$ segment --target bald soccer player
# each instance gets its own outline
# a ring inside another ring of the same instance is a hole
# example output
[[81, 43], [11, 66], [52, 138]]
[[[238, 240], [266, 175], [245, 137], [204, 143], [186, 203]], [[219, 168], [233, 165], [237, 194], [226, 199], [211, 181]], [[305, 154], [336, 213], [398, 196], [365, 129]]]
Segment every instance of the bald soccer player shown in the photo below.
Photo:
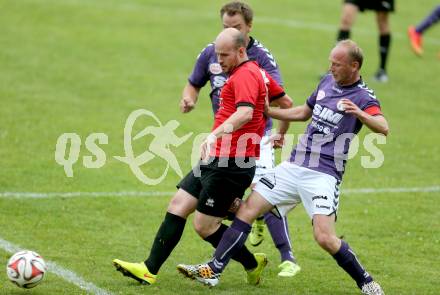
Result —
[[[220, 66], [229, 77], [220, 94], [221, 102], [212, 130], [201, 146], [201, 162], [184, 177], [178, 185], [178, 190], [169, 204], [165, 218], [156, 235], [149, 257], [144, 262], [132, 263], [116, 259], [112, 261], [117, 270], [143, 284], [152, 284], [156, 282], [158, 271], [178, 243], [183, 232], [187, 217], [195, 211], [194, 226], [197, 233], [206, 241], [216, 247], [222, 236], [228, 227], [222, 223], [236, 197], [242, 198], [246, 189], [250, 185], [255, 173], [255, 160], [259, 154], [259, 144], [263, 135], [266, 121], [264, 114], [264, 106], [267, 99], [284, 96], [284, 91], [255, 61], [250, 61], [247, 55], [245, 37], [240, 31], [234, 28], [228, 28], [221, 32], [215, 41], [215, 49]], [[248, 283], [254, 285], [259, 284], [261, 272], [268, 262], [264, 254], [252, 254], [246, 247], [242, 247], [232, 258], [241, 263], [246, 271]], [[230, 141], [222, 146], [223, 140]], [[197, 176], [195, 171], [200, 171], [201, 175]]]
[[[350, 40], [339, 42], [330, 54], [330, 73], [321, 80], [317, 88], [303, 105], [289, 109], [273, 109], [269, 107], [265, 114], [277, 119], [293, 121], [306, 121], [312, 119], [298, 145], [294, 148], [290, 159], [277, 166], [272, 173], [262, 178], [245, 202], [241, 205], [231, 226], [224, 234], [211, 260], [207, 263], [192, 265], [179, 264], [178, 269], [185, 275], [207, 285], [214, 286], [218, 284], [220, 276], [233, 255], [242, 248], [250, 231], [252, 222], [261, 214], [274, 209], [283, 217], [301, 202], [312, 221], [314, 238], [321, 248], [330, 254], [344, 271], [352, 277], [363, 294], [376, 295], [384, 295], [382, 288], [362, 266], [348, 243], [336, 236], [335, 225], [339, 201], [339, 189], [348, 155], [349, 145], [364, 124], [374, 132], [388, 135], [388, 122], [382, 114], [379, 102], [360, 77], [360, 71], [363, 61], [363, 53], [356, 43]], [[326, 284], [322, 284], [323, 293], [330, 294], [334, 290], [325, 290]], [[332, 274], [327, 274], [325, 280], [329, 280]]]

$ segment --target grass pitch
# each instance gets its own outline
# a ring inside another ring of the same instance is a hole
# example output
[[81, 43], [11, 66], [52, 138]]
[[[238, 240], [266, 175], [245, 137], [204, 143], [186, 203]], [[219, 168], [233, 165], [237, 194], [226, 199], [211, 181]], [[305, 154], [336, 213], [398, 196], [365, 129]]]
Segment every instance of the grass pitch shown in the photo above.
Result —
[[[176, 118], [181, 124], [176, 132], [180, 137], [192, 131], [196, 134], [210, 130], [212, 117], [207, 88], [202, 91], [197, 108], [189, 115], [180, 114], [177, 107], [181, 92], [197, 55], [206, 44], [212, 41], [221, 29], [218, 11], [224, 1], [48, 0], [3, 0], [0, 7], [0, 192], [73, 192], [172, 191], [179, 178], [172, 170], [159, 186], [145, 186], [134, 176], [128, 166], [112, 157], [124, 155], [123, 134], [125, 120], [132, 111], [143, 108], [153, 111], [163, 123]], [[238, 264], [231, 263], [217, 288], [207, 289], [179, 276], [174, 267], [179, 263], [202, 262], [210, 257], [212, 250], [192, 231], [190, 218], [182, 240], [161, 270], [158, 282], [155, 286], [141, 286], [116, 272], [110, 263], [113, 258], [135, 261], [143, 260], [149, 251], [155, 232], [161, 222], [170, 197], [109, 197], [59, 197], [39, 199], [0, 197], [0, 237], [24, 248], [35, 250], [48, 260], [73, 271], [87, 281], [115, 294], [268, 294], [359, 294], [354, 283], [313, 241], [310, 222], [301, 207], [289, 215], [293, 246], [302, 270], [294, 279], [277, 279], [278, 254], [266, 231], [266, 241], [254, 251], [267, 253], [270, 261], [260, 287], [249, 287], [244, 282], [244, 272]], [[406, 38], [406, 26], [419, 22], [436, 4], [435, 0], [426, 0], [421, 3], [414, 1], [397, 1], [397, 12], [391, 16], [393, 39], [388, 68], [390, 79], [388, 84], [378, 84], [371, 80], [378, 63], [376, 26], [373, 13], [360, 14], [353, 31], [353, 37], [364, 50], [366, 58], [362, 76], [380, 99], [392, 132], [383, 148], [385, 164], [379, 169], [365, 169], [360, 166], [361, 156], [369, 154], [362, 148], [347, 168], [342, 188], [426, 187], [439, 185], [440, 158], [438, 124], [439, 75], [440, 61], [437, 56], [440, 46], [440, 27], [431, 28], [425, 35], [425, 56], [417, 59], [410, 50]], [[440, 216], [438, 208], [440, 192], [342, 194], [337, 231], [350, 243], [367, 269], [383, 286], [386, 294], [436, 294], [440, 293], [438, 261], [440, 254]], [[263, 42], [275, 56], [281, 68], [286, 89], [296, 104], [302, 104], [316, 86], [318, 74], [326, 70], [328, 53], [334, 43], [340, 11], [340, 1], [249, 1], [255, 12], [253, 36]], [[88, 293], [50, 273], [43, 285], [24, 292], [8, 282], [3, 270], [0, 274], [0, 294], [84, 294]], [[73, 166], [74, 178], [67, 178], [62, 167], [53, 160], [58, 136], [67, 132], [78, 133], [82, 143], [78, 161]], [[82, 160], [91, 153], [84, 147], [87, 136], [95, 131], [108, 134], [108, 144], [101, 146], [107, 156], [104, 166], [98, 169], [85, 169]], [[190, 168], [189, 155], [192, 147], [189, 141], [178, 148], [172, 148], [184, 172]], [[160, 175], [164, 168], [164, 161], [155, 158], [143, 169], [152, 176]], [[290, 132], [297, 135], [303, 131], [305, 124], [292, 124]], [[0, 264], [5, 265], [10, 254], [0, 249]], [[145, 146], [136, 146], [137, 153], [145, 150]]]

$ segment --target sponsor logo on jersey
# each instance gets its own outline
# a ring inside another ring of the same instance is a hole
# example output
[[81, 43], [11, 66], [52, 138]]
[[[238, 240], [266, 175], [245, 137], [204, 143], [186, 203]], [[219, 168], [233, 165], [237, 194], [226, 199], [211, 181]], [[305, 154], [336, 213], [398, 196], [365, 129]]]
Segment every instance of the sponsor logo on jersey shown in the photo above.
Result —
[[336, 91], [337, 93], [342, 94], [343, 90], [339, 88], [335, 87], [337, 86], [332, 86], [332, 90]]
[[338, 124], [343, 117], [343, 114], [341, 114], [330, 109], [326, 107], [324, 107], [316, 103], [313, 110], [313, 114], [323, 121], [325, 121], [334, 124]]
[[214, 199], [210, 198], [208, 198], [205, 204], [205, 205], [210, 207], [214, 207]]
[[323, 199], [326, 200], [329, 198], [327, 196], [319, 195], [312, 197], [312, 201], [319, 199]]
[[227, 81], [226, 77], [225, 77], [222, 75], [218, 75], [214, 76], [214, 77], [212, 81], [214, 87], [217, 88], [222, 88], [226, 82]]
[[321, 90], [319, 90], [317, 94], [317, 96], [316, 100], [322, 100], [325, 96], [326, 95], [325, 91]]
[[209, 66], [209, 71], [213, 74], [215, 75], [220, 74], [222, 73], [222, 69], [219, 63], [211, 63]]

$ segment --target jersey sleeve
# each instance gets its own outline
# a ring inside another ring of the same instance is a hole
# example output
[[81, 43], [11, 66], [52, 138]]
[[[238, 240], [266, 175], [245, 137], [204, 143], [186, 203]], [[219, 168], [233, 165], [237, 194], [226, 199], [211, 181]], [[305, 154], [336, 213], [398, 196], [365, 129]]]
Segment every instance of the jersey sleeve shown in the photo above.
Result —
[[257, 100], [259, 96], [259, 82], [257, 78], [249, 72], [243, 72], [234, 79], [233, 83], [235, 100], [235, 104], [237, 107], [242, 106], [246, 106], [255, 107]]
[[275, 60], [273, 56], [267, 49], [263, 48], [261, 48], [256, 60], [260, 67], [264, 69], [279, 85], [283, 85], [283, 83], [280, 71], [278, 65]]
[[381, 115], [381, 108], [380, 103], [377, 99], [372, 90], [367, 89], [367, 90], [362, 93], [362, 97], [359, 105], [360, 109], [364, 111], [373, 116], [377, 115]]
[[284, 90], [271, 75], [266, 72], [266, 77], [268, 78], [269, 82], [267, 86], [268, 86], [268, 92], [269, 101], [272, 101], [285, 95], [285, 91]]
[[206, 85], [206, 84], [209, 80], [209, 75], [208, 71], [209, 65], [209, 51], [213, 49], [212, 48], [213, 44], [211, 44], [204, 48], [197, 58], [197, 59], [192, 72], [188, 79], [188, 82], [195, 87], [200, 88], [201, 88]]
[[316, 99], [318, 91], [319, 88], [317, 88], [309, 97], [306, 101], [306, 103], [309, 107], [309, 108], [313, 110], [316, 103]]

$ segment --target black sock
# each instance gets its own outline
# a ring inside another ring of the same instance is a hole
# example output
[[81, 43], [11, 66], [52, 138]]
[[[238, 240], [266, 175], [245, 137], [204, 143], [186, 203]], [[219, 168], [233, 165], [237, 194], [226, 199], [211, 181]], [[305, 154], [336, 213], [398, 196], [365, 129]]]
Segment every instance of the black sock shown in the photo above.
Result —
[[356, 283], [360, 289], [363, 285], [372, 281], [373, 279], [369, 274], [363, 267], [358, 260], [354, 252], [345, 241], [341, 240], [341, 246], [337, 253], [332, 256], [337, 261], [338, 265], [346, 271], [356, 282]]
[[387, 60], [388, 55], [391, 41], [391, 36], [390, 34], [386, 34], [384, 35], [380, 35], [379, 39], [380, 59], [380, 69], [386, 70], [386, 66]]
[[178, 243], [181, 237], [185, 227], [186, 219], [168, 212], [167, 212], [163, 221], [157, 233], [152, 246], [149, 257], [144, 262], [148, 269], [152, 274], [157, 274], [160, 268], [165, 261]]
[[[255, 259], [254, 255], [248, 250], [246, 246], [244, 246], [239, 250], [240, 251], [233, 256], [232, 255], [232, 259], [237, 261], [242, 264], [245, 269], [252, 269], [256, 267], [257, 267], [257, 262]], [[221, 224], [218, 230], [214, 233], [204, 239], [204, 240], [208, 242], [216, 249], [223, 235], [223, 233], [229, 228], [225, 224]]]
[[340, 29], [338, 32], [337, 41], [346, 40], [344, 39], [349, 39], [350, 37], [350, 30], [344, 30]]

